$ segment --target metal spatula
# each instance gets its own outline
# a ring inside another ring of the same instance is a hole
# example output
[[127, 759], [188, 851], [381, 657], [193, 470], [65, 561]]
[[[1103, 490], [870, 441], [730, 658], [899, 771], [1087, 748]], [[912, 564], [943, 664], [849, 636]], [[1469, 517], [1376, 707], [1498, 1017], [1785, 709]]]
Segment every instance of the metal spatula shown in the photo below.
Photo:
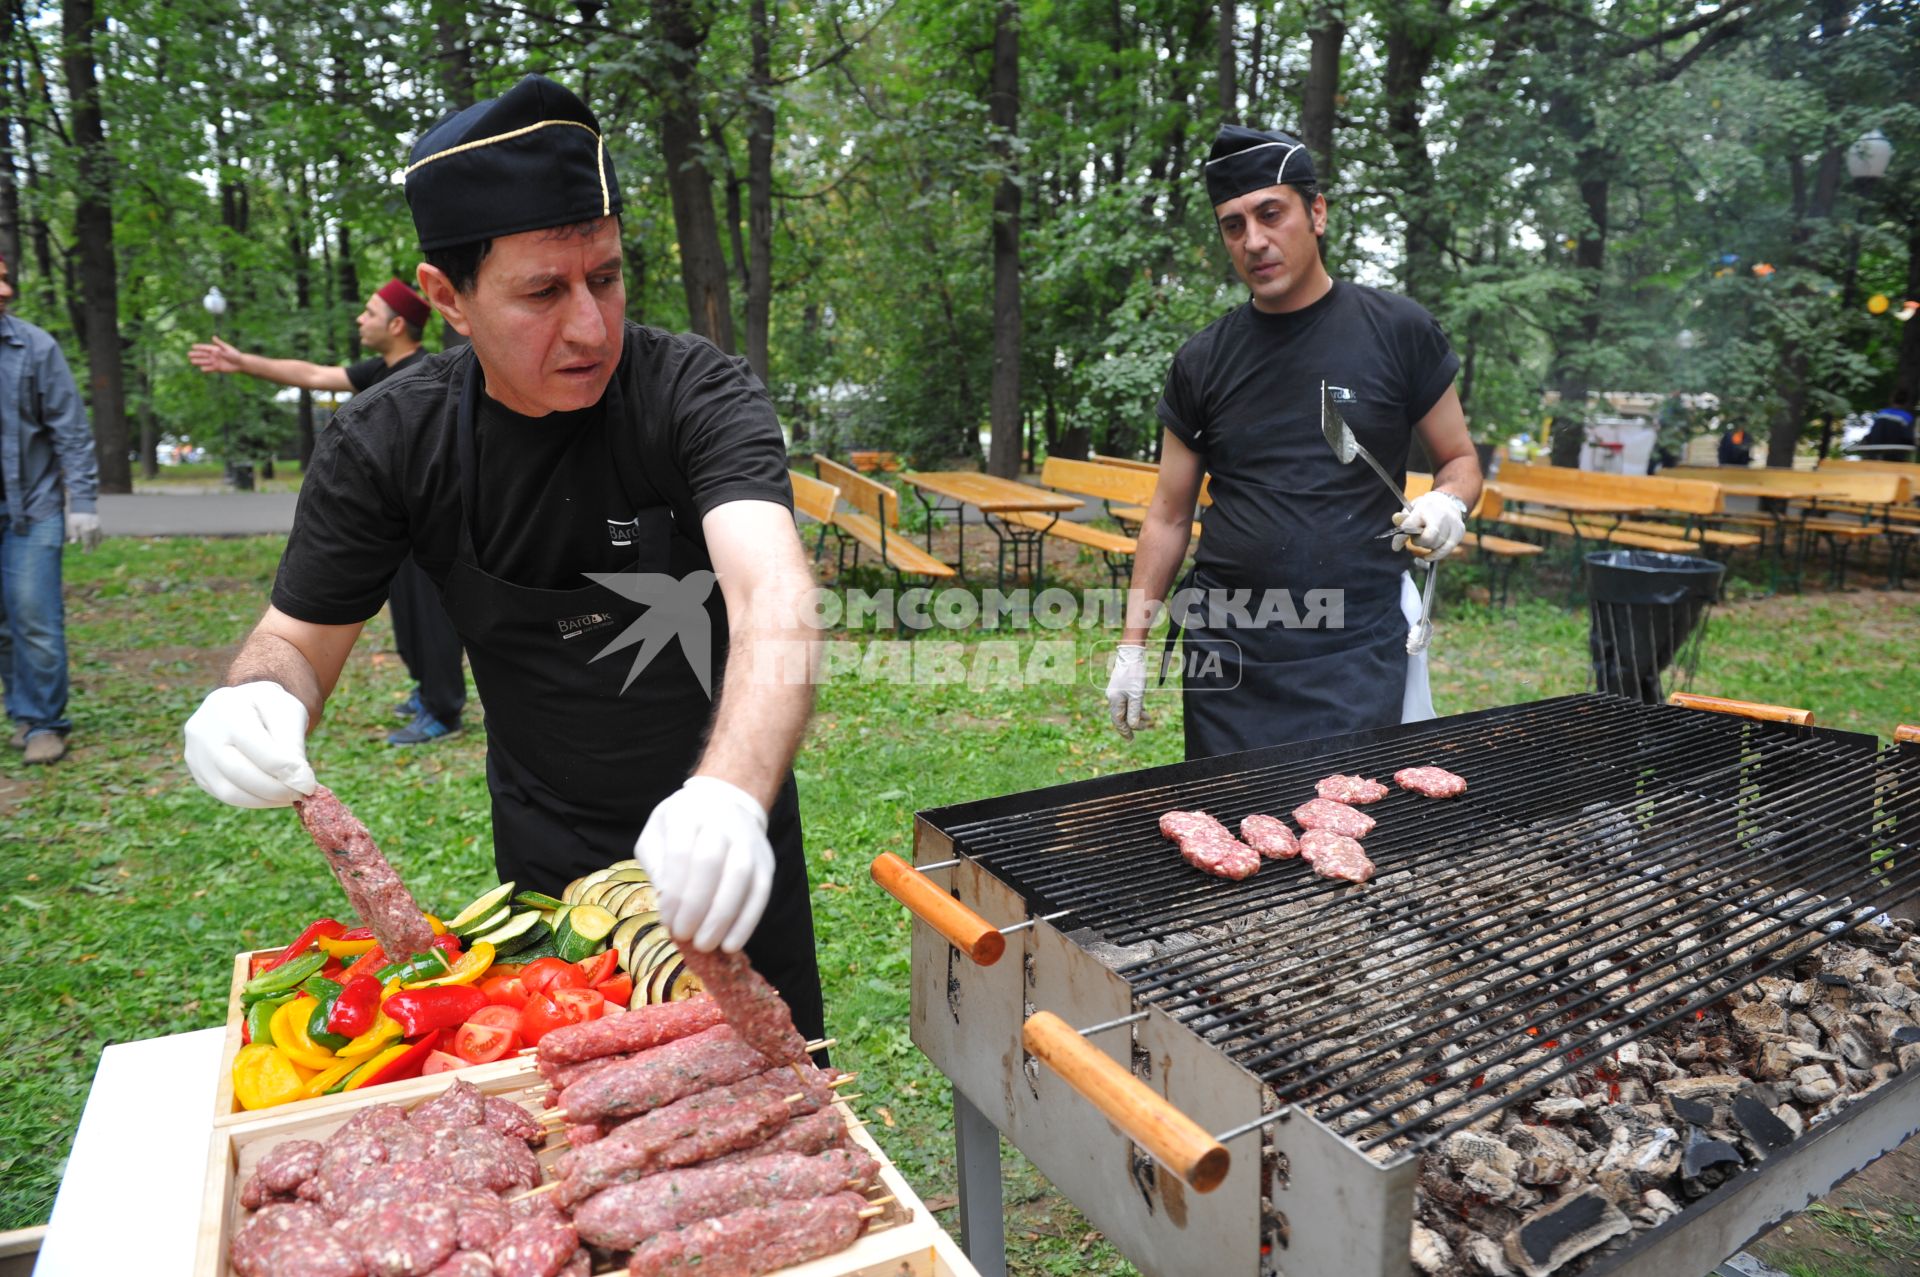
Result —
[[[1359, 441], [1344, 421], [1324, 380], [1322, 386], [1322, 431], [1340, 464], [1350, 464], [1357, 458], [1365, 461], [1407, 512], [1413, 509], [1402, 489]], [[1433, 629], [1430, 619], [1432, 600], [1437, 570], [1437, 566], [1426, 562], [1426, 580], [1423, 587], [1420, 618], [1410, 629], [1407, 644], [1408, 655], [1415, 655], [1424, 650], [1430, 641]]]

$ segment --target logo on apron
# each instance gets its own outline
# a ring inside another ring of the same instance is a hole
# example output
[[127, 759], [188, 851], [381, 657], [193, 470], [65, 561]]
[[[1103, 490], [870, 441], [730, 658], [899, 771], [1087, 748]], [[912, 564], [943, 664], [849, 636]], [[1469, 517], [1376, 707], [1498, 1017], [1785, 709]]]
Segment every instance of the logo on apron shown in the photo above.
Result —
[[635, 603], [645, 604], [648, 609], [591, 659], [597, 661], [627, 647], [639, 646], [621, 692], [626, 690], [670, 640], [677, 639], [704, 692], [711, 698], [711, 620], [705, 606], [718, 577], [711, 570], [699, 569], [680, 579], [662, 572], [584, 573], [592, 581]]
[[620, 548], [632, 546], [637, 541], [639, 520], [637, 516], [632, 519], [624, 521], [606, 520], [610, 543], [613, 547]]
[[612, 613], [602, 612], [593, 612], [579, 616], [557, 620], [555, 625], [561, 639], [565, 641], [577, 638], [584, 634], [601, 628], [615, 621], [615, 617]]

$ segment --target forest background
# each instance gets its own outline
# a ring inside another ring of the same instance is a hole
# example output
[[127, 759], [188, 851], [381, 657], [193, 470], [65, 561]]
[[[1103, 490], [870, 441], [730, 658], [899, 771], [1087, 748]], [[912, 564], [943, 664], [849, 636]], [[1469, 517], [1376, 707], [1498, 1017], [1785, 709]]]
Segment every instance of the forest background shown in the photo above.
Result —
[[[162, 443], [189, 439], [235, 461], [309, 455], [319, 412], [248, 379], [202, 377], [184, 355], [213, 328], [243, 348], [331, 363], [356, 359], [353, 317], [387, 275], [411, 278], [418, 258], [398, 176], [411, 141], [440, 117], [540, 70], [583, 94], [600, 117], [624, 187], [630, 317], [703, 334], [748, 358], [772, 390], [798, 451], [892, 448], [925, 465], [972, 459], [1003, 475], [1044, 454], [1155, 453], [1154, 401], [1178, 343], [1242, 299], [1212, 224], [1199, 166], [1220, 121], [1290, 129], [1308, 141], [1332, 205], [1328, 260], [1336, 275], [1405, 291], [1436, 313], [1464, 360], [1458, 386], [1478, 439], [1502, 440], [1552, 417], [1555, 460], [1571, 462], [1593, 390], [1708, 391], [1783, 464], [1834, 417], [1920, 383], [1920, 325], [1898, 319], [1920, 290], [1920, 4], [1798, 0], [1384, 0], [1272, 4], [1210, 0], [643, 0], [454, 4], [431, 0], [0, 1], [0, 247], [11, 263], [15, 313], [57, 334], [87, 391], [107, 491], [127, 491]], [[1848, 155], [1874, 129], [1892, 144], [1879, 180], [1850, 178]], [[201, 304], [215, 286], [230, 304], [216, 321]]]

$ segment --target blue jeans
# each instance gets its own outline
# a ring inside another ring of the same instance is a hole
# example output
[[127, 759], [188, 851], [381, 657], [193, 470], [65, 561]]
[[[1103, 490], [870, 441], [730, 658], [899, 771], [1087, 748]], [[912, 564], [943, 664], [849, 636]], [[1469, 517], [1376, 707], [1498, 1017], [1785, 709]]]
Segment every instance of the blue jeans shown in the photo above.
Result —
[[61, 563], [65, 521], [58, 515], [21, 526], [0, 512], [0, 606], [5, 612], [0, 628], [0, 683], [4, 683], [4, 707], [8, 716], [32, 732], [51, 729], [64, 733], [72, 727], [66, 716], [69, 682], [62, 596]]

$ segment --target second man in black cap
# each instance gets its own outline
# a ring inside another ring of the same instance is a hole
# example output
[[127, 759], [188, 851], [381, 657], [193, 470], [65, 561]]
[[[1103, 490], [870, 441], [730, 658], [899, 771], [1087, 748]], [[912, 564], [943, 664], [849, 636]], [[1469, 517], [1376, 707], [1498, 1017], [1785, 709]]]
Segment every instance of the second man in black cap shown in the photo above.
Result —
[[[1482, 479], [1453, 381], [1460, 364], [1433, 318], [1413, 300], [1329, 277], [1319, 250], [1328, 212], [1307, 150], [1296, 137], [1230, 125], [1219, 130], [1206, 165], [1206, 184], [1223, 245], [1251, 297], [1184, 344], [1174, 359], [1157, 412], [1164, 428], [1159, 483], [1138, 540], [1132, 598], [1165, 598], [1182, 561], [1203, 476], [1211, 480], [1192, 580], [1183, 699], [1187, 757], [1191, 759], [1429, 717], [1424, 652], [1408, 657], [1408, 613], [1419, 614], [1398, 541], [1384, 538], [1401, 506], [1364, 464], [1340, 465], [1321, 430], [1322, 383], [1362, 445], [1403, 482], [1411, 437], [1418, 430], [1435, 466], [1433, 491], [1416, 499], [1400, 527], [1436, 560], [1458, 546]], [[1109, 711], [1123, 736], [1139, 725], [1146, 674], [1146, 617], [1130, 615], [1108, 686]]]
[[203, 789], [237, 806], [283, 806], [315, 786], [303, 745], [360, 629], [408, 552], [436, 583], [461, 634], [485, 706], [496, 863], [501, 877], [547, 892], [614, 859], [636, 854], [659, 886], [662, 917], [676, 937], [746, 953], [785, 996], [803, 1033], [821, 1034], [822, 1010], [791, 760], [811, 709], [811, 684], [753, 679], [756, 651], [793, 651], [812, 580], [794, 524], [783, 437], [764, 388], [741, 362], [700, 339], [626, 323], [617, 179], [596, 120], [576, 96], [533, 75], [499, 98], [473, 106], [434, 128], [414, 147], [406, 191], [426, 260], [419, 281], [436, 310], [472, 343], [351, 400], [315, 455], [267, 614], [186, 729], [186, 760]]

